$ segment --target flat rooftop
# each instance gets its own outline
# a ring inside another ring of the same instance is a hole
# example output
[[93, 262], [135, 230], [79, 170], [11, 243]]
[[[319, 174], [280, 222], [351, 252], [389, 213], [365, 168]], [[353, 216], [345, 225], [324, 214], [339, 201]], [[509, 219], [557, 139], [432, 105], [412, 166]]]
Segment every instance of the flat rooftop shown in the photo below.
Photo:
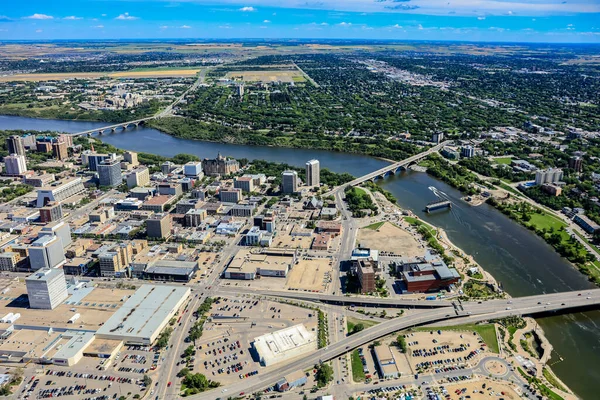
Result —
[[97, 331], [97, 335], [102, 338], [121, 337], [131, 337], [132, 339], [143, 338], [151, 338], [163, 322], [171, 313], [181, 301], [181, 299], [189, 297], [190, 289], [186, 287], [160, 286], [150, 285], [142, 285], [125, 303], [121, 308], [116, 311], [108, 321]]

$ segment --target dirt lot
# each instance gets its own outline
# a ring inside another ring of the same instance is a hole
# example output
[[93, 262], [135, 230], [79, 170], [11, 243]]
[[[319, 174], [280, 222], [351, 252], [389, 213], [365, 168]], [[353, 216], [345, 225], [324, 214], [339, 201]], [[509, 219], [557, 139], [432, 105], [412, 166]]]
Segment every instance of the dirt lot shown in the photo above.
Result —
[[306, 80], [298, 70], [291, 70], [289, 71], [242, 71], [228, 72], [226, 77], [230, 79], [239, 78], [246, 82], [275, 82], [279, 81], [288, 83], [295, 82], [302, 82]]
[[[455, 400], [468, 395], [470, 396], [471, 400], [481, 400], [493, 398], [516, 399], [521, 398], [508, 383], [499, 383], [486, 378], [484, 378], [478, 381], [458, 383], [445, 386], [447, 391], [450, 396], [449, 399]], [[461, 390], [466, 389], [464, 393], [457, 394], [456, 390]], [[485, 382], [486, 387], [482, 389], [482, 387]]]
[[286, 289], [293, 289], [309, 291], [316, 291], [323, 292], [331, 277], [333, 270], [331, 263], [331, 259], [327, 258], [318, 258], [310, 260], [301, 259], [292, 269], [288, 274], [287, 280], [285, 286]]
[[[426, 332], [416, 332], [408, 333], [406, 339], [408, 347], [407, 355], [411, 366], [415, 371], [420, 369], [424, 371], [431, 371], [439, 368], [448, 367], [453, 367], [461, 365], [468, 366], [474, 366], [487, 350], [481, 352], [477, 355], [468, 356], [473, 351], [481, 349], [480, 337], [471, 333], [450, 331], [431, 331], [434, 333]], [[438, 364], [428, 365], [423, 364], [428, 362], [431, 363], [439, 362]]]
[[403, 257], [410, 257], [423, 256], [424, 250], [412, 234], [388, 222], [386, 222], [377, 229], [363, 228], [359, 230], [358, 241], [361, 246], [387, 252], [392, 252]]

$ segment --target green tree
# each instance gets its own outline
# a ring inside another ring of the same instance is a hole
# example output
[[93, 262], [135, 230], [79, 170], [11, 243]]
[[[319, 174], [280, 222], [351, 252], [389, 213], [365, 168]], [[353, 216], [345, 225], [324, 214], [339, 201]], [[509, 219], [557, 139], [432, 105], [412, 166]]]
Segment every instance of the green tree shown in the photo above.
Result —
[[333, 379], [333, 370], [330, 365], [325, 363], [321, 363], [315, 367], [317, 371], [315, 376], [317, 383], [318, 387], [321, 388], [327, 386]]

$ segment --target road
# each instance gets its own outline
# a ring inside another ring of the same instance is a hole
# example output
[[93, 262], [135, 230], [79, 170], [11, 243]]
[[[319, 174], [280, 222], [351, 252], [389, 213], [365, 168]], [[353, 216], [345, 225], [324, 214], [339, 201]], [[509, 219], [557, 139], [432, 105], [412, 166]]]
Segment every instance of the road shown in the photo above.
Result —
[[395, 332], [419, 325], [450, 320], [464, 318], [472, 322], [501, 318], [517, 315], [527, 315], [586, 306], [600, 305], [600, 289], [594, 289], [587, 291], [578, 291], [523, 297], [510, 300], [494, 300], [480, 303], [463, 303], [464, 310], [451, 311], [446, 308], [428, 310], [387, 321], [362, 331], [360, 335], [352, 335], [303, 357], [281, 365], [277, 371], [261, 374], [232, 385], [189, 397], [195, 399], [215, 399], [221, 397], [235, 396], [242, 392], [251, 393], [273, 384], [278, 379], [285, 375], [299, 370], [303, 370], [321, 362], [330, 360], [349, 352], [353, 349]]

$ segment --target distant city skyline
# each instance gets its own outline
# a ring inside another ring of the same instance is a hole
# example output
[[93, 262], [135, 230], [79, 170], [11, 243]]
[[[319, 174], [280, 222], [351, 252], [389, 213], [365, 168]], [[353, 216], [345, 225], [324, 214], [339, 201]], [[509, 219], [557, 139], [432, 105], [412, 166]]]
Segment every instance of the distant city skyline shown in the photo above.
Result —
[[178, 1], [156, 0], [57, 0], [53, 1], [32, 0], [13, 4], [0, 10], [0, 40], [105, 39], [145, 39], [206, 38], [223, 39], [234, 38], [365, 39], [490, 41], [499, 42], [575, 42], [600, 43], [600, 2], [593, 0], [566, 1], [562, 0], [482, 0], [475, 2], [471, 0], [359, 0], [285, 1], [263, 0], [249, 1], [229, 0], [219, 1], [189, 0]]

